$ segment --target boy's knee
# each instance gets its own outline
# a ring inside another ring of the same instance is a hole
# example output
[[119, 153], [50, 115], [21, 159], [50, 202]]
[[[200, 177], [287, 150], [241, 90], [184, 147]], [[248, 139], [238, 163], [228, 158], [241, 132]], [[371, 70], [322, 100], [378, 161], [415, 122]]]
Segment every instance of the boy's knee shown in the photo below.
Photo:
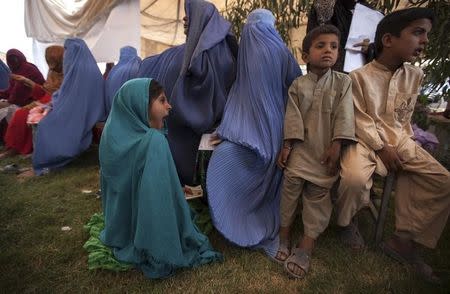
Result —
[[351, 189], [349, 190], [359, 191], [365, 189], [368, 183], [369, 179], [366, 177], [360, 172], [354, 171], [355, 172], [350, 172], [345, 174], [341, 174], [340, 185], [342, 188]]

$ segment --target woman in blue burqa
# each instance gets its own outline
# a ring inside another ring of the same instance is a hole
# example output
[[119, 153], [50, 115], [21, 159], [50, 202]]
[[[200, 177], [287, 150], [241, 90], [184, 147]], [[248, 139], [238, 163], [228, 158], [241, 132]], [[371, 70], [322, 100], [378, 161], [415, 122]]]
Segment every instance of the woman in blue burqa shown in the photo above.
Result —
[[184, 56], [179, 76], [170, 95], [170, 101], [173, 107], [172, 112], [168, 119], [168, 139], [181, 181], [185, 184], [191, 184], [193, 180], [196, 156], [202, 133], [210, 132], [219, 124], [222, 117], [228, 93], [235, 78], [237, 45], [235, 37], [231, 33], [231, 24], [221, 16], [214, 5], [202, 0], [185, 0], [185, 31], [187, 38], [184, 50]]
[[105, 117], [104, 86], [104, 81], [101, 73], [92, 54], [84, 41], [77, 38], [65, 40], [64, 49], [63, 68], [64, 78], [60, 89], [52, 95], [52, 110], [39, 122], [35, 139], [33, 155], [33, 167], [36, 175], [40, 175], [53, 169], [60, 168], [67, 164], [91, 145], [92, 139], [92, 129], [96, 123]]
[[0, 90], [2, 90], [8, 88], [9, 84], [9, 76], [11, 73], [7, 65], [1, 60], [0, 61]]
[[167, 116], [171, 107], [168, 103], [162, 87], [154, 80], [143, 78], [127, 81], [120, 89], [116, 95], [101, 138], [99, 158], [101, 170], [101, 185], [103, 210], [105, 218], [105, 228], [100, 237], [103, 243], [113, 249], [114, 256], [120, 261], [133, 264], [149, 278], [162, 278], [172, 275], [176, 269], [201, 265], [221, 259], [221, 255], [213, 250], [206, 236], [202, 234], [193, 222], [193, 216], [185, 199], [167, 141], [163, 131], [163, 118]]
[[108, 115], [110, 111], [112, 104], [113, 99], [116, 93], [119, 89], [125, 82], [129, 80], [137, 77], [138, 72], [141, 61], [141, 58], [137, 54], [137, 50], [133, 47], [129, 46], [125, 46], [120, 49], [120, 53], [119, 62], [111, 69], [105, 82], [105, 103], [106, 115]]
[[298, 64], [274, 27], [275, 19], [270, 11], [263, 9], [256, 9], [248, 15], [247, 21], [243, 29], [239, 47], [237, 77], [230, 92], [222, 121], [217, 130], [218, 135], [223, 141], [212, 154], [207, 173], [207, 189], [211, 214], [214, 225], [226, 238], [235, 244], [244, 247], [261, 248], [272, 257], [276, 254], [278, 243], [280, 188], [282, 173], [276, 166], [276, 159], [282, 143], [283, 122], [288, 89], [293, 80], [302, 74]]

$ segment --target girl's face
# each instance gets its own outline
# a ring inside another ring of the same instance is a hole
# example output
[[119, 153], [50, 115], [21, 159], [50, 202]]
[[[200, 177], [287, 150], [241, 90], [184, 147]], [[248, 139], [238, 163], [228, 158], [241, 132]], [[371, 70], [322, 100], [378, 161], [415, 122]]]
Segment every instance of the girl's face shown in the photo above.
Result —
[[169, 113], [172, 107], [171, 106], [168, 102], [166, 96], [164, 92], [162, 92], [157, 98], [153, 100], [149, 106], [149, 122], [151, 127], [158, 128], [162, 128], [163, 120]]

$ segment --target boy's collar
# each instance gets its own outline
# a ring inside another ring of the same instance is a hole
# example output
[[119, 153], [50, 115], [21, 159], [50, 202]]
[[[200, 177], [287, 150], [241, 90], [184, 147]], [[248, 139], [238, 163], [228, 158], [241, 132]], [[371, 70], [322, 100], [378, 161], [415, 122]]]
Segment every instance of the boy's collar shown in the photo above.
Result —
[[[379, 62], [375, 59], [371, 62], [376, 68], [377, 68], [381, 70], [386, 71], [393, 72], [390, 69], [383, 64]], [[403, 67], [404, 66], [404, 62], [402, 65], [397, 68], [397, 70]]]
[[[313, 81], [317, 82], [319, 80], [318, 75], [312, 72], [308, 72], [308, 73]], [[332, 70], [330, 67], [327, 72], [320, 77], [320, 79], [324, 77], [326, 77], [330, 75]]]

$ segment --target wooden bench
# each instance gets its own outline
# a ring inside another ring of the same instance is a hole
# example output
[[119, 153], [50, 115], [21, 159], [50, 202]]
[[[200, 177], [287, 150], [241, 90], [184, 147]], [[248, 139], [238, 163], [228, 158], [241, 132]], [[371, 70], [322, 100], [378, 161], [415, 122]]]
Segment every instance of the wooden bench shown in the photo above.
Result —
[[[374, 204], [373, 200], [369, 202], [369, 208], [374, 219], [376, 223], [375, 229], [374, 240], [376, 246], [381, 242], [383, 234], [388, 210], [388, 206], [391, 194], [394, 187], [395, 179], [395, 173], [389, 173], [384, 179], [384, 185], [382, 194], [380, 207], [377, 209], [375, 204]], [[372, 190], [371, 193], [372, 196]]]

